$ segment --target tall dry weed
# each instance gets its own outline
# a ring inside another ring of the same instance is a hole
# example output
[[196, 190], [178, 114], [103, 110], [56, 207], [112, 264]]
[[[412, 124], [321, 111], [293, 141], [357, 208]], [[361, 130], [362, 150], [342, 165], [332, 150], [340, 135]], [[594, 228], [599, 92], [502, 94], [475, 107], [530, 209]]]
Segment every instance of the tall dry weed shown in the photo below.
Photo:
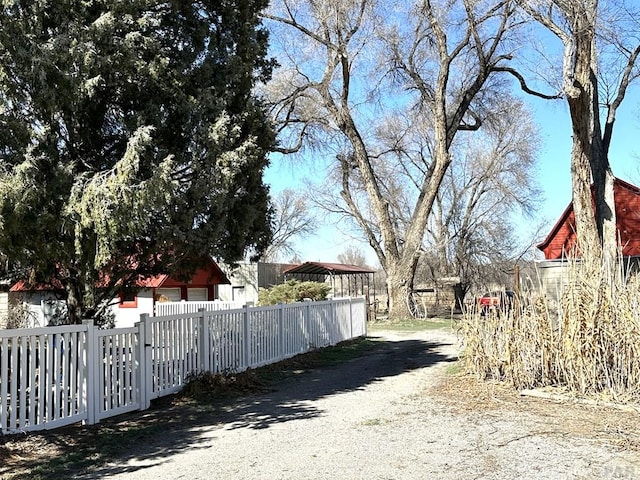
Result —
[[475, 307], [465, 312], [459, 326], [464, 344], [463, 359], [468, 370], [485, 379], [489, 378], [509, 381], [518, 389], [551, 386], [558, 386], [580, 395], [600, 395], [618, 401], [640, 401], [640, 277], [630, 273], [621, 260], [612, 268], [605, 268], [601, 265], [575, 261], [567, 261], [567, 280], [560, 286], [561, 296], [558, 302], [552, 306], [550, 300], [539, 294], [540, 288], [518, 298], [515, 310], [493, 312], [483, 316]]

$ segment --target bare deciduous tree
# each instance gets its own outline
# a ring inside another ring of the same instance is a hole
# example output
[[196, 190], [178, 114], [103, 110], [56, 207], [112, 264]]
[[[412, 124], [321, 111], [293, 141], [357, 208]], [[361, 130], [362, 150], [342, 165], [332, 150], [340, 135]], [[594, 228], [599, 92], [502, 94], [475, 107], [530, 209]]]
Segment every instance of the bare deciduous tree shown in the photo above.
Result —
[[300, 194], [292, 189], [285, 189], [274, 198], [273, 203], [274, 213], [272, 225], [273, 235], [271, 243], [262, 258], [266, 261], [276, 261], [284, 259], [286, 257], [295, 258], [299, 255], [293, 245], [294, 238], [303, 238], [313, 233], [316, 227], [313, 217], [311, 216], [308, 204]]
[[[329, 0], [322, 2], [298, 0], [276, 0], [265, 15], [282, 69], [275, 76], [270, 93], [278, 97], [274, 103], [273, 116], [281, 132], [292, 143], [281, 146], [284, 152], [297, 151], [308, 143], [335, 155], [343, 211], [353, 218], [376, 253], [386, 273], [391, 317], [408, 316], [410, 294], [428, 219], [442, 181], [451, 161], [451, 149], [458, 132], [478, 130], [491, 110], [491, 102], [501, 87], [492, 75], [512, 57], [503, 47], [516, 21], [512, 2], [479, 2], [468, 0], [435, 4], [429, 0], [416, 1], [401, 12], [386, 3], [369, 0]], [[413, 186], [408, 220], [404, 222], [394, 209], [396, 191], [403, 181]], [[386, 125], [397, 129], [385, 142], [383, 136]]]
[[[572, 123], [573, 139], [571, 162], [573, 205], [576, 218], [577, 235], [582, 255], [597, 258], [602, 254], [608, 263], [616, 256], [617, 246], [616, 221], [613, 193], [613, 174], [610, 167], [608, 155], [617, 110], [624, 98], [631, 82], [639, 75], [636, 63], [640, 50], [640, 40], [637, 17], [624, 3], [593, 0], [517, 0], [523, 9], [534, 19], [559, 39], [563, 47], [562, 67], [563, 93], [568, 103]], [[592, 204], [591, 185], [593, 181], [596, 212], [594, 219]]]
[[353, 246], [348, 246], [342, 253], [338, 255], [337, 259], [341, 263], [349, 265], [354, 265], [364, 267], [368, 267], [366, 257], [362, 250], [358, 248]]
[[484, 287], [490, 278], [498, 278], [491, 273], [495, 265], [512, 264], [521, 253], [516, 232], [516, 226], [521, 216], [532, 213], [539, 195], [535, 180], [536, 149], [539, 144], [537, 133], [524, 106], [514, 98], [506, 95], [501, 107], [494, 110], [495, 118], [490, 126], [472, 137], [462, 138], [456, 149], [457, 154], [436, 197], [425, 241], [426, 255], [422, 258], [428, 266], [434, 281], [441, 277], [459, 277], [460, 281], [457, 300], [460, 306], [464, 296], [471, 287]]

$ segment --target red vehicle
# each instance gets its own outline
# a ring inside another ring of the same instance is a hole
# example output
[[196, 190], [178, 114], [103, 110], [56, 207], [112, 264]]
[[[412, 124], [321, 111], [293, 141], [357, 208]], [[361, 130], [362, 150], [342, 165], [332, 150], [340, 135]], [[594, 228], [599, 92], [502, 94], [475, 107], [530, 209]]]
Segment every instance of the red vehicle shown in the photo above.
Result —
[[510, 311], [513, 303], [513, 291], [499, 291], [487, 292], [477, 299], [481, 314], [483, 315], [492, 310]]

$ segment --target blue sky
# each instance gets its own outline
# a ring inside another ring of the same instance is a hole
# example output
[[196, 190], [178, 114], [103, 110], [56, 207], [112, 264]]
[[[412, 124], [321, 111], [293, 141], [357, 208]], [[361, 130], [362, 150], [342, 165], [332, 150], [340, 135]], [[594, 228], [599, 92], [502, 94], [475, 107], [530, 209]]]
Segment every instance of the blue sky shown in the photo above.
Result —
[[[539, 179], [545, 198], [539, 216], [541, 218], [550, 217], [555, 222], [571, 200], [570, 156], [571, 150], [571, 126], [566, 101], [553, 102], [536, 100], [534, 104], [534, 115], [542, 133], [542, 143], [539, 159]], [[640, 184], [640, 112], [640, 105], [635, 98], [630, 97], [624, 101], [617, 115], [609, 158], [614, 175], [631, 183]]]
[[[542, 144], [539, 151], [538, 170], [538, 178], [544, 197], [539, 211], [535, 219], [523, 221], [523, 238], [533, 234], [526, 232], [528, 225], [534, 225], [542, 221], [551, 228], [571, 200], [570, 154], [571, 150], [571, 127], [566, 100], [550, 101], [529, 97], [536, 121], [540, 129]], [[629, 97], [623, 103], [618, 112], [610, 153], [610, 161], [614, 175], [633, 184], [640, 185], [640, 103], [637, 97]], [[320, 222], [320, 227], [315, 235], [298, 241], [295, 246], [303, 261], [337, 261], [337, 256], [350, 246], [359, 247], [366, 255], [371, 265], [378, 265], [374, 252], [366, 243], [359, 242], [345, 232], [347, 225], [336, 224], [334, 218], [327, 222]], [[324, 178], [321, 162], [306, 165], [286, 158], [274, 158], [265, 176], [265, 181], [270, 185], [274, 194], [285, 188], [302, 189], [306, 178]]]

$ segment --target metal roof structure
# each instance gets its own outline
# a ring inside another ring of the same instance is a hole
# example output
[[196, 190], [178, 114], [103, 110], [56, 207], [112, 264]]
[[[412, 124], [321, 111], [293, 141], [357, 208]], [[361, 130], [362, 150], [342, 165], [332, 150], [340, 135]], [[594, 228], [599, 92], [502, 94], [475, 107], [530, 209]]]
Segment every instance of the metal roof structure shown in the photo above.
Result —
[[344, 275], [360, 273], [375, 273], [375, 270], [364, 267], [353, 265], [335, 263], [315, 262], [304, 262], [304, 263], [294, 266], [285, 270], [283, 273], [288, 274], [297, 274]]
[[[284, 270], [285, 279], [294, 278], [301, 280], [327, 282], [327, 276], [331, 281], [333, 296], [354, 296], [363, 295], [368, 296], [371, 286], [372, 281], [375, 277], [375, 270], [365, 267], [354, 265], [336, 263], [316, 262], [305, 262], [301, 264]], [[373, 294], [375, 303], [375, 288]]]

